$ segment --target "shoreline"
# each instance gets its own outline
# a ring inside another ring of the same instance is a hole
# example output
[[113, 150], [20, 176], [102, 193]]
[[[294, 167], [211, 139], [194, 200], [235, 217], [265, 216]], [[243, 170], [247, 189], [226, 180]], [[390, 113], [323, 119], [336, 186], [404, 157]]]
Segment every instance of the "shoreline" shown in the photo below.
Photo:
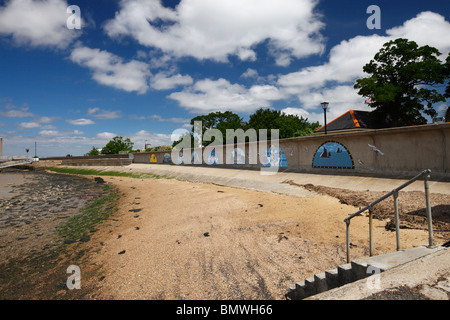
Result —
[[[158, 176], [133, 176], [131, 171], [128, 176], [77, 175], [46, 173], [52, 177], [62, 176], [71, 181], [81, 178], [84, 182], [89, 181], [95, 185], [94, 177], [101, 177], [105, 185], [115, 189], [120, 196], [114, 215], [103, 220], [85, 242], [78, 240], [65, 246], [65, 253], [54, 258], [56, 263], [45, 277], [40, 277], [34, 285], [50, 287], [45, 289], [47, 299], [98, 299], [102, 300], [131, 299], [173, 300], [186, 299], [203, 300], [208, 299], [246, 299], [273, 300], [283, 299], [288, 286], [319, 272], [333, 268], [345, 259], [345, 229], [342, 222], [356, 207], [341, 203], [335, 197], [318, 193], [308, 197], [299, 197], [211, 184], [182, 181]], [[362, 216], [352, 221], [352, 257], [368, 255], [367, 228], [367, 218]], [[386, 221], [375, 219], [376, 254], [395, 250], [395, 233], [385, 229]], [[427, 232], [423, 230], [406, 229], [402, 232], [402, 244], [405, 248], [421, 245], [427, 241]], [[65, 282], [67, 278], [66, 269], [68, 265], [79, 265], [82, 271], [82, 290], [67, 290]], [[42, 296], [24, 296], [28, 299], [46, 298]]]
[[[64, 270], [58, 270], [58, 265], [72, 254], [76, 254], [81, 257], [84, 249], [68, 250], [65, 241], [74, 242], [88, 242], [90, 235], [73, 239], [76, 230], [66, 228], [73, 219], [84, 215], [86, 210], [98, 199], [102, 199], [112, 192], [91, 179], [79, 176], [59, 175], [42, 171], [37, 172], [33, 171], [11, 170], [0, 175], [8, 174], [10, 180], [5, 184], [13, 189], [9, 197], [0, 198], [0, 284], [1, 292], [0, 299], [46, 299], [55, 297], [53, 290], [54, 282], [60, 283], [66, 276]], [[41, 290], [47, 293], [41, 297]], [[43, 276], [47, 280], [40, 281]]]

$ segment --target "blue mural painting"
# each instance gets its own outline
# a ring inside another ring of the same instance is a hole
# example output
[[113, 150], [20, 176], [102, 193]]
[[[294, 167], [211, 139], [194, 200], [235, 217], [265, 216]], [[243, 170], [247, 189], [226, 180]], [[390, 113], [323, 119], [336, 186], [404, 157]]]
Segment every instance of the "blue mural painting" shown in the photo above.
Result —
[[283, 150], [277, 146], [271, 145], [267, 150], [266, 154], [263, 157], [262, 162], [262, 166], [265, 167], [288, 167], [288, 164], [286, 156]]
[[216, 157], [216, 152], [214, 148], [210, 153], [207, 159], [206, 163], [209, 165], [215, 165], [219, 164], [219, 160], [217, 156]]
[[245, 164], [245, 152], [240, 148], [235, 148], [232, 153], [231, 156], [231, 161], [229, 161], [229, 163], [238, 164]]
[[350, 153], [346, 147], [339, 143], [334, 141], [327, 141], [320, 146], [317, 150], [314, 156], [313, 161], [313, 168], [324, 168], [347, 169], [354, 169], [354, 164], [353, 159]]
[[200, 158], [197, 152], [195, 151], [193, 151], [191, 157], [191, 163], [194, 164], [201, 164]]

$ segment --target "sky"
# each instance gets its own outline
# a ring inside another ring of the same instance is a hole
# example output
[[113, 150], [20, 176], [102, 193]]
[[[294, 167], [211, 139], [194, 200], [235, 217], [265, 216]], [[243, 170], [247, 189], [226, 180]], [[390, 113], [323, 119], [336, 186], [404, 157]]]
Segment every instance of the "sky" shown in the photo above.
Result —
[[[369, 0], [119, 0], [0, 0], [0, 135], [3, 139], [3, 155], [25, 155], [28, 148], [34, 156], [36, 143], [38, 157], [83, 155], [94, 147], [101, 148], [114, 136], [130, 137], [135, 149], [142, 149], [146, 143], [154, 146], [171, 144], [182, 130], [190, 129], [189, 122], [193, 117], [217, 111], [234, 111], [245, 120], [259, 108], [270, 108], [323, 123], [323, 111], [319, 103], [328, 100], [327, 121], [331, 120], [350, 110], [371, 110], [353, 87], [355, 80], [364, 77], [363, 66], [371, 60], [384, 43], [397, 38], [403, 38], [434, 47], [441, 51], [443, 61], [450, 50], [450, 2], [445, 0]], [[434, 106], [442, 117], [449, 101]], [[379, 7], [379, 13], [368, 9], [372, 5]], [[68, 6], [77, 6], [81, 11], [69, 10]], [[378, 22], [379, 28], [368, 28]]]

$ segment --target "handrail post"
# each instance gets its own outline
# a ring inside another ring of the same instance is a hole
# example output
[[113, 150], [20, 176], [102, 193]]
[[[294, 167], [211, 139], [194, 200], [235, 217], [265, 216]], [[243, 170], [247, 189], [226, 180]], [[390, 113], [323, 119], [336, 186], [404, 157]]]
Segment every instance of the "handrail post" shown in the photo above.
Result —
[[430, 173], [429, 171], [425, 173], [424, 182], [425, 191], [426, 203], [426, 211], [428, 227], [429, 237], [429, 247], [434, 247], [434, 243], [433, 230], [432, 221], [431, 206], [430, 202], [429, 185]]
[[397, 251], [401, 251], [400, 238], [399, 217], [398, 200], [398, 191], [396, 190], [393, 192], [394, 202], [395, 219], [396, 235]]
[[349, 236], [349, 232], [350, 220], [345, 220], [346, 224], [346, 247], [347, 263], [350, 263], [350, 249]]
[[371, 207], [369, 207], [369, 252], [370, 256], [373, 256], [373, 241], [372, 230], [373, 212], [373, 208]]

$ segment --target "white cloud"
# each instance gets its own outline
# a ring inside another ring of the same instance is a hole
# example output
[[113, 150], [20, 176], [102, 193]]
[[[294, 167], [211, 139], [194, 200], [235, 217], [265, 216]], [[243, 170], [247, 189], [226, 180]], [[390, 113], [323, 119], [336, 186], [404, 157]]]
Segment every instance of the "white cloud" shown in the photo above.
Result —
[[285, 97], [283, 93], [276, 87], [269, 85], [255, 85], [249, 88], [238, 84], [231, 84], [228, 80], [222, 79], [214, 80], [207, 79], [196, 82], [193, 86], [179, 92], [174, 92], [167, 97], [177, 101], [182, 106], [192, 111], [201, 113], [215, 111], [224, 111], [228, 110], [238, 112], [250, 112], [256, 110], [257, 108], [270, 106], [273, 101], [279, 100]]
[[387, 35], [391, 38], [404, 38], [415, 41], [419, 46], [428, 45], [439, 49], [443, 54], [442, 58], [444, 61], [450, 49], [450, 23], [441, 15], [428, 11], [419, 14], [414, 18], [407, 21], [401, 26], [390, 29], [386, 31]]
[[98, 108], [89, 108], [88, 111], [88, 115], [93, 117], [96, 119], [104, 119], [102, 120], [109, 119], [114, 119], [122, 117], [121, 112], [122, 111], [111, 111], [105, 110]]
[[108, 132], [103, 132], [96, 134], [96, 138], [109, 140], [117, 136], [117, 134]]
[[168, 122], [183, 123], [190, 122], [190, 119], [180, 118], [173, 117], [171, 118], [164, 118], [158, 115], [153, 115], [148, 118], [161, 122]]
[[41, 125], [37, 122], [32, 121], [30, 122], [23, 122], [19, 124], [19, 128], [22, 129], [28, 129], [39, 128], [40, 126]]
[[257, 70], [250, 68], [249, 68], [240, 76], [243, 78], [258, 78], [259, 74], [258, 74]]
[[49, 137], [56, 136], [62, 136], [79, 135], [83, 135], [84, 133], [83, 131], [75, 130], [60, 131], [56, 130], [41, 130], [39, 133], [40, 136], [45, 136]]
[[145, 93], [148, 89], [148, 77], [151, 75], [149, 65], [143, 62], [132, 60], [128, 62], [124, 62], [123, 59], [109, 52], [85, 47], [77, 47], [71, 53], [70, 58], [72, 61], [82, 66], [89, 68], [93, 73], [92, 78], [100, 84], [114, 87], [129, 92]]
[[15, 43], [22, 45], [40, 46], [47, 47], [66, 48], [82, 33], [78, 30], [68, 30], [66, 22], [69, 16], [66, 12], [68, 5], [67, 1], [63, 0], [9, 0], [4, 7], [0, 7], [0, 35], [11, 36]]
[[191, 56], [199, 60], [210, 59], [223, 62], [228, 60], [228, 56], [234, 55], [243, 60], [255, 61], [256, 57], [255, 46], [267, 40], [270, 48], [269, 53], [276, 58], [283, 54], [283, 59], [278, 59], [277, 63], [286, 65], [292, 57], [301, 58], [313, 54], [320, 54], [324, 51], [323, 39], [320, 32], [324, 25], [320, 20], [320, 16], [313, 12], [318, 0], [248, 0], [244, 1], [238, 0], [217, 1], [203, 0], [182, 0], [175, 9], [165, 8], [159, 0], [123, 0], [119, 3], [121, 8], [114, 18], [105, 24], [105, 32], [112, 37], [129, 36], [137, 40], [141, 45], [157, 48], [176, 57]]
[[91, 125], [96, 123], [90, 119], [80, 118], [82, 119], [71, 120], [67, 120], [65, 121], [72, 125], [80, 125], [78, 126]]
[[0, 111], [0, 116], [10, 118], [21, 118], [32, 117], [36, 116], [32, 113], [25, 110], [10, 110], [6, 112]]
[[[407, 21], [401, 26], [386, 31], [387, 36], [372, 35], [368, 36], [359, 36], [343, 41], [331, 49], [328, 62], [321, 65], [304, 68], [298, 71], [279, 76], [277, 83], [278, 87], [286, 93], [297, 97], [302, 106], [299, 112], [309, 111], [309, 117], [313, 120], [323, 122], [323, 116], [320, 107], [320, 102], [330, 101], [329, 117], [332, 119], [351, 109], [368, 110], [368, 106], [364, 105], [362, 98], [353, 87], [356, 79], [366, 76], [362, 67], [370, 61], [386, 42], [400, 37], [417, 42], [420, 46], [425, 45], [435, 46], [444, 54], [440, 57], [444, 60], [450, 49], [450, 38], [446, 35], [450, 34], [450, 24], [441, 15], [430, 12], [424, 12], [419, 14], [414, 18]], [[317, 112], [310, 112], [310, 110], [320, 110]]]
[[158, 74], [154, 75], [151, 79], [150, 83], [151, 87], [157, 90], [167, 90], [172, 89], [178, 86], [192, 85], [193, 80], [190, 76], [186, 75], [184, 76], [179, 74], [173, 75], [168, 75], [167, 73], [163, 72], [159, 72]]

